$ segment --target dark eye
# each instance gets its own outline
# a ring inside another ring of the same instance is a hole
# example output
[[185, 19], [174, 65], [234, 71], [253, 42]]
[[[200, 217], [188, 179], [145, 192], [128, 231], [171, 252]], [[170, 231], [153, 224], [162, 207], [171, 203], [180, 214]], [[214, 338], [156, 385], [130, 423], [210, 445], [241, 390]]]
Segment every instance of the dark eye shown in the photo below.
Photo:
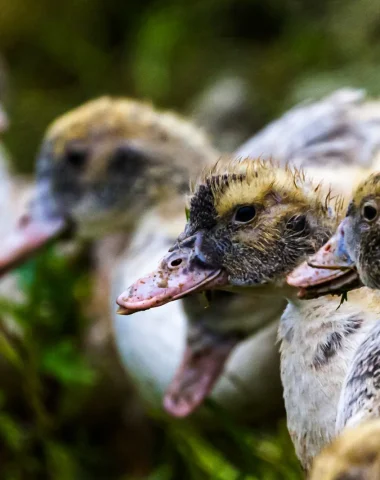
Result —
[[88, 156], [88, 149], [83, 146], [71, 146], [66, 149], [65, 156], [64, 156], [66, 163], [77, 169], [79, 169], [83, 168], [87, 160]]
[[235, 222], [242, 223], [247, 223], [251, 221], [255, 218], [256, 212], [255, 206], [251, 206], [247, 205], [248, 206], [243, 206], [238, 208], [235, 213], [234, 220]]
[[132, 173], [136, 171], [141, 170], [141, 168], [146, 162], [144, 155], [139, 150], [127, 145], [128, 146], [122, 146], [117, 148], [112, 155], [108, 170], [113, 173]]
[[297, 233], [301, 233], [306, 231], [307, 224], [306, 217], [303, 215], [295, 215], [288, 220], [286, 227], [293, 232]]
[[363, 207], [362, 211], [362, 215], [365, 220], [369, 222], [374, 221], [376, 218], [378, 214], [378, 211], [377, 206], [376, 206], [372, 204], [365, 204]]

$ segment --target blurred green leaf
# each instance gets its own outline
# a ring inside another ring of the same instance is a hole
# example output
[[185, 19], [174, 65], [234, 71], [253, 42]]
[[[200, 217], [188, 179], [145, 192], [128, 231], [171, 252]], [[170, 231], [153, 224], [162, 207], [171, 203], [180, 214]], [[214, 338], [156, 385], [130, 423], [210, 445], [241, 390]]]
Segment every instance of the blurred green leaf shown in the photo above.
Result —
[[146, 480], [170, 480], [173, 478], [173, 474], [171, 466], [166, 464], [164, 464], [159, 466], [156, 470], [146, 477]]
[[41, 361], [41, 370], [46, 373], [51, 374], [65, 384], [77, 384], [92, 385], [96, 379], [95, 374], [91, 368], [87, 365], [82, 357], [78, 355], [78, 351], [69, 339], [63, 340], [56, 344], [45, 348]]
[[[216, 480], [226, 480], [237, 479], [241, 476], [241, 472], [226, 460], [221, 452], [216, 449], [208, 442], [204, 439], [194, 430], [189, 430], [180, 426], [175, 429], [172, 426], [172, 433], [177, 441], [179, 448], [183, 450], [183, 454], [187, 456], [189, 462], [194, 462], [206, 476], [205, 478], [212, 478]], [[259, 480], [258, 478], [250, 475], [244, 475], [245, 480]]]
[[53, 480], [70, 480], [79, 479], [78, 474], [78, 470], [79, 470], [72, 452], [69, 448], [61, 444], [54, 442], [48, 442], [45, 447], [46, 451], [49, 475]]
[[0, 356], [2, 356], [11, 364], [18, 369], [22, 369], [24, 365], [19, 353], [12, 343], [12, 341], [6, 337], [4, 333], [0, 331]]
[[4, 443], [8, 445], [8, 446], [13, 452], [21, 450], [23, 446], [25, 438], [25, 434], [20, 424], [14, 419], [9, 415], [3, 412], [0, 412], [0, 437]]

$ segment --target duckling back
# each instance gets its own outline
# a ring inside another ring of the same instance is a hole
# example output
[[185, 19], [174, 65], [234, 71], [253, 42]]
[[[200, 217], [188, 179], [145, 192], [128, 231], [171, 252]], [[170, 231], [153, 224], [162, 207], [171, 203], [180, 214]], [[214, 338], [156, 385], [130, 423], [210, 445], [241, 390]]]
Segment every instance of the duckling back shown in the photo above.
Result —
[[262, 130], [238, 149], [237, 156], [242, 158], [250, 156], [275, 159], [284, 165], [290, 162], [294, 166], [305, 169], [312, 178], [330, 184], [334, 190], [348, 196], [359, 181], [371, 171], [380, 169], [380, 102], [376, 100], [367, 100], [365, 91], [352, 89], [340, 89], [316, 102], [308, 102], [294, 107]]

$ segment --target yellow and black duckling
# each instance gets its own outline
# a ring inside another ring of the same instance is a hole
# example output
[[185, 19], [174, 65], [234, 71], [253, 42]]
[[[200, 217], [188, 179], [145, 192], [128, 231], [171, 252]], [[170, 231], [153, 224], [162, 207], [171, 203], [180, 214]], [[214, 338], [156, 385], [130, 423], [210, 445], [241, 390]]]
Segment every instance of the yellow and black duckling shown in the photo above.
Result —
[[[360, 343], [380, 313], [380, 304], [365, 301], [360, 305], [362, 293], [358, 293], [358, 303], [344, 305], [337, 311], [338, 301], [331, 297], [300, 303], [286, 283], [286, 275], [312, 251], [317, 249], [335, 228], [342, 212], [341, 203], [319, 185], [312, 184], [302, 173], [290, 168], [280, 168], [270, 163], [249, 159], [241, 162], [221, 163], [198, 183], [190, 199], [189, 218], [184, 231], [178, 238], [174, 246], [164, 258], [156, 271], [138, 281], [119, 297], [120, 313], [129, 314], [142, 309], [152, 308], [183, 297], [189, 293], [215, 289], [225, 289], [233, 291], [249, 291], [250, 298], [267, 299], [270, 303], [286, 297], [289, 303], [282, 317], [279, 332], [281, 343], [281, 370], [289, 430], [304, 469], [309, 469], [313, 458], [335, 435], [335, 425], [339, 400], [345, 376], [355, 352], [355, 346]], [[232, 326], [219, 321], [211, 327], [227, 335]], [[237, 324], [234, 329], [241, 328], [242, 337], [250, 332]], [[179, 400], [174, 394], [172, 401]]]
[[378, 480], [380, 477], [380, 419], [365, 422], [365, 423], [357, 427], [347, 429], [331, 444], [322, 450], [321, 454], [317, 457], [313, 465], [310, 476], [310, 480]]

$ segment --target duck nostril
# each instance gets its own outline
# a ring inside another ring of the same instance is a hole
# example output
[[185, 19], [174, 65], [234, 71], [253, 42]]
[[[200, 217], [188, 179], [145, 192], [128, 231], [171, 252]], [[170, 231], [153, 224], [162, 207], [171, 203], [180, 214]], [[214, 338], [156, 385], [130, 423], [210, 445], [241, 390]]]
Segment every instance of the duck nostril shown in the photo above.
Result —
[[170, 261], [170, 266], [172, 267], [176, 267], [178, 266], [182, 263], [182, 259], [180, 258], [176, 258], [178, 259], [174, 259], [171, 263]]

